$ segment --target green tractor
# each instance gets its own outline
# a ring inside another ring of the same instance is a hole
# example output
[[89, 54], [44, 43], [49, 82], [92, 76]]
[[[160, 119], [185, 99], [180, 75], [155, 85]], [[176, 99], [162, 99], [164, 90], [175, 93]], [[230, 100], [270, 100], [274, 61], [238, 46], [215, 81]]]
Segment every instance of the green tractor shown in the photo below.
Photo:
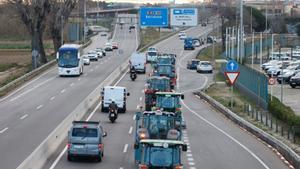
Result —
[[146, 111], [150, 111], [155, 105], [156, 97], [155, 93], [158, 92], [164, 92], [171, 91], [170, 84], [170, 79], [167, 77], [153, 76], [149, 78], [148, 77], [147, 84], [147, 89], [145, 89], [145, 109]]

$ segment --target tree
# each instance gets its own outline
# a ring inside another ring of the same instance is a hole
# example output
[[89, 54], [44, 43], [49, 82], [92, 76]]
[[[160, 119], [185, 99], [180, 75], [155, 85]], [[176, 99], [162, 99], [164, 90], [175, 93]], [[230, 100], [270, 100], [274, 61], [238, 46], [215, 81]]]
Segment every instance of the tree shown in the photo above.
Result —
[[13, 4], [21, 18], [22, 21], [25, 25], [31, 36], [32, 59], [32, 61], [33, 68], [36, 68], [43, 64], [47, 62], [47, 60], [44, 48], [43, 41], [43, 34], [45, 29], [46, 17], [50, 10], [50, 4], [48, 0], [8, 0], [8, 2]]
[[65, 26], [72, 11], [75, 7], [78, 2], [78, 0], [63, 0], [59, 1], [55, 0], [50, 0], [51, 8], [51, 9], [48, 20], [49, 21], [49, 25], [50, 33], [52, 38], [55, 51], [59, 51], [58, 50], [61, 45], [62, 35], [61, 37], [62, 31], [61, 27]]

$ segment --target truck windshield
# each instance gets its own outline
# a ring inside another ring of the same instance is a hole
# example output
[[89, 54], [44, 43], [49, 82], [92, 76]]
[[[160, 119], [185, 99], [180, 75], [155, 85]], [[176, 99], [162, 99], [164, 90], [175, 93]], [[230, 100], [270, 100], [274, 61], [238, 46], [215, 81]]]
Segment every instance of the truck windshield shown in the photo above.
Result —
[[168, 97], [160, 96], [158, 97], [157, 98], [157, 106], [161, 108], [177, 108], [179, 105], [179, 98], [177, 97]]
[[159, 64], [172, 64], [172, 59], [170, 58], [159, 58], [158, 61]]
[[159, 65], [158, 68], [158, 72], [159, 74], [163, 74], [170, 75], [172, 72], [172, 67], [168, 65], [163, 65], [165, 66]]
[[61, 50], [63, 51], [59, 51], [58, 65], [59, 67], [70, 68], [77, 67], [79, 63], [79, 60], [77, 55], [77, 51], [75, 50]]
[[146, 157], [145, 161], [149, 163], [151, 169], [152, 168], [159, 168], [168, 167], [172, 168], [174, 166], [179, 163], [179, 153], [178, 148], [175, 147], [171, 148], [153, 147], [149, 147], [146, 152]]
[[148, 55], [151, 56], [156, 56], [157, 54], [157, 52], [150, 52], [149, 50]]
[[85, 128], [73, 128], [72, 135], [74, 137], [98, 137], [97, 129]]
[[175, 128], [174, 117], [157, 115], [152, 115], [151, 117], [145, 118], [143, 123], [146, 128], [148, 129], [149, 133], [151, 139], [165, 139], [167, 138], [167, 134], [170, 128]]
[[155, 90], [164, 91], [169, 89], [169, 84], [170, 84], [169, 80], [165, 79], [152, 79], [150, 83], [150, 88]]

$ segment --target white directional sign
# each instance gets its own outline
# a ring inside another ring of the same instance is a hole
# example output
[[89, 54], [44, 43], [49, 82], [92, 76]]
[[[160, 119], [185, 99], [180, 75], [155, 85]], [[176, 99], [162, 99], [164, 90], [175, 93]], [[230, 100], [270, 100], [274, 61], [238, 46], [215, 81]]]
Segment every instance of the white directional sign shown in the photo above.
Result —
[[170, 22], [171, 26], [197, 26], [198, 22], [198, 12], [197, 8], [172, 8], [170, 14]]

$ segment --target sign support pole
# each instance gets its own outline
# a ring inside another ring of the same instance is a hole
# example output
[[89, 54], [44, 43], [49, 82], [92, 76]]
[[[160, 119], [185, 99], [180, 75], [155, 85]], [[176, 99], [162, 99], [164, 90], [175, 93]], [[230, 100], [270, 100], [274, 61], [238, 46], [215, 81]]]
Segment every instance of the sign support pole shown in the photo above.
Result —
[[231, 95], [230, 106], [232, 110], [233, 108], [233, 100], [234, 94], [233, 89], [233, 85], [231, 85]]

